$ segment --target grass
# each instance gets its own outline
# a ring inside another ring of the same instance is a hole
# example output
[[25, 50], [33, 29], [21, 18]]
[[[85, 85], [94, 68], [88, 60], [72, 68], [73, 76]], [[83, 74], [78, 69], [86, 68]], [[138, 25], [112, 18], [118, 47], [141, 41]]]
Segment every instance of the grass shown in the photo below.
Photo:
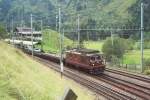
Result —
[[[126, 64], [140, 64], [141, 56], [141, 51], [139, 50], [134, 50], [132, 51], [131, 51], [127, 53], [124, 55], [124, 60], [122, 61]], [[144, 52], [144, 58], [150, 58], [150, 49], [145, 49]]]
[[86, 89], [75, 83], [67, 78], [61, 79], [59, 74], [35, 61], [30, 58], [26, 55], [20, 51], [5, 43], [1, 42], [0, 43], [0, 53], [1, 51], [0, 58], [0, 100], [60, 100], [60, 99], [63, 94], [64, 90], [68, 87], [72, 88], [77, 94], [78, 96], [78, 100], [93, 100], [95, 97]]
[[[59, 51], [60, 46], [60, 42], [59, 33], [50, 29], [47, 29], [43, 31], [43, 45], [44, 43], [43, 47], [44, 51], [53, 52], [58, 53]], [[65, 37], [64, 38], [64, 48], [66, 48], [68, 46], [72, 46], [73, 43], [74, 42], [69, 39]]]
[[[126, 53], [125, 54], [123, 58], [123, 64], [127, 64], [128, 65], [128, 69], [131, 71], [132, 69], [134, 71], [135, 70], [140, 72], [141, 70], [141, 65], [140, 67], [141, 61], [141, 51], [139, 50], [131, 50]], [[104, 43], [104, 41], [87, 41], [89, 42], [84, 42], [84, 46], [87, 48], [91, 49], [95, 49], [101, 51], [102, 51], [102, 47]], [[150, 49], [144, 49], [144, 59], [150, 58]], [[149, 73], [150, 75], [150, 71], [148, 68], [144, 73], [148, 75]], [[136, 42], [135, 48], [137, 48], [137, 44]], [[136, 64], [136, 68], [135, 66]]]
[[[49, 29], [45, 29], [43, 33], [44, 33], [43, 37], [44, 47], [43, 45], [44, 51], [58, 53], [59, 51], [59, 33], [58, 33], [55, 31]], [[123, 63], [126, 64], [140, 64], [140, 50], [132, 50], [134, 51], [130, 51], [124, 55]], [[104, 43], [104, 41], [85, 41], [84, 44], [85, 47], [89, 49], [93, 49], [98, 50], [102, 52], [102, 47]], [[69, 39], [65, 37], [64, 40], [64, 47], [67, 48], [65, 47], [70, 46], [70, 48], [73, 44], [73, 41], [72, 41]], [[144, 50], [144, 58], [150, 58], [150, 50], [146, 49], [148, 50]]]
[[93, 49], [97, 50], [102, 51], [102, 47], [104, 42], [102, 41], [97, 41], [99, 42], [95, 41], [86, 41], [85, 43], [84, 41], [84, 46], [89, 49]]
[[[125, 53], [123, 60], [123, 63], [126, 64], [140, 64], [141, 57], [140, 59], [141, 55], [141, 51], [139, 50], [130, 50], [132, 51], [127, 51], [129, 52]], [[87, 41], [89, 42], [84, 42], [85, 47], [91, 49], [95, 49], [101, 51], [102, 51], [102, 47], [104, 43], [104, 41]], [[145, 49], [144, 52], [144, 58], [150, 58], [150, 49]]]

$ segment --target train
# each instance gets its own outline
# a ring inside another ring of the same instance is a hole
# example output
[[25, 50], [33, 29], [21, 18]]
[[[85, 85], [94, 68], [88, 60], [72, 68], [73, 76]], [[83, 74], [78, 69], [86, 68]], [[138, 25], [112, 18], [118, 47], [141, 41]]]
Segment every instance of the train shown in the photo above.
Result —
[[87, 49], [73, 49], [75, 50], [71, 50], [66, 52], [65, 63], [66, 65], [70, 65], [74, 67], [87, 72], [91, 74], [99, 74], [104, 72], [105, 68], [105, 64], [102, 54], [99, 54], [99, 51], [95, 50]]
[[[78, 48], [70, 50], [69, 50], [65, 52], [65, 55], [63, 55], [63, 60], [62, 60], [65, 66], [71, 66], [71, 67], [88, 73], [97, 75], [98, 74], [102, 74], [104, 72], [105, 68], [105, 62], [102, 54], [99, 53], [99, 51], [90, 49], [76, 49]], [[34, 50], [34, 56], [36, 56], [46, 60], [52, 61], [56, 63], [60, 63], [60, 56], [56, 55], [57, 54], [52, 54], [41, 52], [40, 52], [36, 50], [35, 52]], [[31, 54], [31, 49], [25, 49], [26, 53]]]
[[[100, 74], [104, 72], [105, 70], [105, 61], [103, 56], [99, 51], [90, 49], [80, 48], [73, 48], [75, 49], [68, 50], [64, 53], [63, 58], [63, 60], [62, 60], [64, 64], [65, 65], [76, 69], [81, 70], [88, 73], [93, 74]], [[39, 49], [34, 48], [33, 50], [34, 52], [34, 56], [40, 57], [40, 58], [51, 61], [56, 63], [60, 63], [60, 56], [59, 56], [55, 54], [49, 53], [45, 53]], [[28, 41], [24, 41], [23, 43], [23, 47], [21, 49], [26, 53], [31, 54], [32, 50], [32, 46], [31, 48], [32, 43]], [[15, 41], [9, 41], [10, 43], [14, 42], [19, 49], [21, 42], [22, 41], [17, 40]]]

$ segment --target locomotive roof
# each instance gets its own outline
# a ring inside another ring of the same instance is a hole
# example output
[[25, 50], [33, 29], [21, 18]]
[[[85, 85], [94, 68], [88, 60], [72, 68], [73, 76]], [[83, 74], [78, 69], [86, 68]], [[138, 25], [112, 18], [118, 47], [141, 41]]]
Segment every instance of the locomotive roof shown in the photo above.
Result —
[[99, 53], [99, 51], [98, 50], [86, 49], [80, 49], [78, 50], [77, 51], [77, 52], [89, 54], [94, 53]]
[[74, 49], [68, 52], [78, 53], [85, 54], [92, 54], [95, 53], [93, 54], [98, 53], [100, 52], [98, 50], [86, 49]]

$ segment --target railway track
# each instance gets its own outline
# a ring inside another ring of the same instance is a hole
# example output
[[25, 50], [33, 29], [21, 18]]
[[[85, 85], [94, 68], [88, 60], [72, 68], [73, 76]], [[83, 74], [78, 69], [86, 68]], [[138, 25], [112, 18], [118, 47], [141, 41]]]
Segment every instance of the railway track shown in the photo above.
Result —
[[125, 76], [136, 79], [142, 81], [149, 83], [150, 83], [150, 77], [143, 76], [141, 75], [137, 75], [126, 72], [112, 69], [106, 68], [105, 72], [106, 71], [109, 72], [114, 73]]
[[111, 72], [111, 74], [106, 71], [105, 74], [105, 76], [112, 77], [115, 79], [123, 81], [125, 83], [127, 83], [131, 85], [132, 86], [136, 87], [140, 90], [141, 90], [146, 93], [150, 95], [150, 83], [146, 81], [140, 79], [134, 78], [133, 78], [131, 74], [130, 76], [122, 75], [121, 73], [119, 74], [116, 70], [115, 72]]
[[[148, 87], [141, 85], [137, 84], [136, 82], [134, 83], [125, 80], [121, 78], [116, 78], [116, 77], [105, 74], [101, 76], [92, 76], [86, 73], [84, 73], [80, 71], [79, 70], [77, 74], [76, 72], [77, 71], [71, 68], [69, 68], [67, 67], [69, 66], [65, 67], [64, 75], [74, 80], [82, 85], [87, 87], [88, 88], [92, 90], [98, 94], [102, 95], [108, 99], [119, 100], [149, 100], [150, 96], [150, 89], [148, 85]], [[142, 77], [142, 75], [139, 79], [138, 76], [130, 74], [129, 75], [126, 73], [121, 71], [115, 70], [106, 69], [106, 72], [110, 72], [114, 74], [120, 75], [134, 79], [141, 81], [143, 81], [148, 83], [149, 78]], [[50, 67], [55, 70], [59, 72], [60, 71], [59, 66], [59, 65], [53, 62], [39, 58], [36, 58], [41, 62], [39, 63], [43, 63], [43, 61], [45, 65]], [[99, 81], [105, 82], [106, 83], [114, 87], [115, 88], [109, 88], [106, 86], [95, 81], [88, 79], [87, 76], [89, 76]], [[117, 91], [116, 88], [120, 89], [125, 92], [123, 92]], [[83, 78], [82, 74], [86, 75]], [[51, 67], [52, 66], [54, 67]]]
[[[96, 82], [84, 76], [81, 75], [83, 74], [75, 73], [77, 72], [72, 69], [66, 68], [65, 66], [63, 75], [65, 75], [65, 76], [70, 78], [84, 86], [85, 86], [98, 94], [99, 94], [110, 100], [133, 100], [137, 99], [133, 96], [133, 97], [130, 95], [126, 95], [123, 93], [121, 93], [115, 90], [116, 89], [108, 88], [108, 87], [98, 83], [99, 82]], [[60, 72], [60, 69], [58, 64], [45, 60], [39, 58], [35, 58], [38, 59], [39, 62], [53, 69], [58, 72]]]
[[96, 76], [93, 77], [96, 78], [98, 80], [103, 81], [114, 86], [123, 90], [136, 96], [140, 98], [141, 99], [145, 100], [149, 100], [150, 98], [150, 90], [148, 89], [143, 88], [134, 84], [132, 84], [129, 82], [122, 80], [114, 78], [113, 76], [103, 75], [102, 77]]

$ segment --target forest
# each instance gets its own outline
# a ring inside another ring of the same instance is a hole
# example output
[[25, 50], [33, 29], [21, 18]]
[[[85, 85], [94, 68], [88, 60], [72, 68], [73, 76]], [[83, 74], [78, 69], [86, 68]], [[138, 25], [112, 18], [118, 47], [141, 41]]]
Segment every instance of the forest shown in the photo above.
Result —
[[[55, 29], [56, 23], [56, 15], [58, 15], [58, 10], [59, 6], [61, 8], [62, 16], [62, 22], [64, 25], [64, 27], [71, 28], [69, 27], [76, 28], [76, 24], [77, 14], [80, 14], [80, 27], [82, 28], [86, 27], [90, 28], [97, 27], [109, 27], [113, 26], [115, 27], [122, 26], [126, 26], [130, 27], [132, 26], [139, 27], [140, 25], [140, 6], [141, 0], [90, 0], [0, 0], [0, 20], [1, 24], [7, 26], [8, 30], [10, 29], [12, 20], [13, 19], [15, 23], [14, 24], [15, 26], [19, 26], [22, 18], [25, 26], [30, 25], [30, 14], [33, 13], [35, 21], [34, 23], [36, 28], [38, 28], [39, 20], [43, 18], [44, 24], [45, 26], [49, 26], [54, 29]], [[150, 22], [149, 18], [150, 16], [150, 10], [149, 12], [150, 6], [150, 1], [148, 0], [143, 0], [144, 4], [144, 21], [145, 31], [149, 31], [150, 27], [149, 28]]]

